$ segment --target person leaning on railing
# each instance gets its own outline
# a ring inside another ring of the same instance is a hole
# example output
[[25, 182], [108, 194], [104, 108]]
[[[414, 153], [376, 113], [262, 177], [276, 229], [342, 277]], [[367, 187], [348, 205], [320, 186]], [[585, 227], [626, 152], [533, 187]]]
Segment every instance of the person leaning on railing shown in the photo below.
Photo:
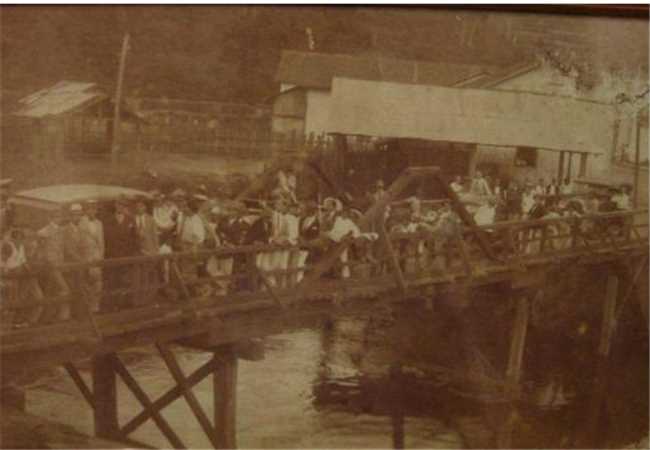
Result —
[[[138, 198], [135, 203], [135, 211], [134, 220], [138, 245], [139, 255], [148, 256], [154, 256], [159, 254], [160, 248], [159, 236], [154, 218], [149, 213], [147, 209], [147, 205], [144, 198]], [[136, 285], [140, 291], [134, 297], [134, 303], [137, 305], [142, 305], [150, 303], [154, 301], [157, 293], [156, 285], [160, 284], [160, 268], [152, 263], [144, 263], [135, 267], [135, 273], [134, 277], [137, 281]]]
[[[206, 231], [203, 219], [199, 216], [199, 207], [196, 201], [190, 199], [185, 205], [184, 209], [181, 211], [183, 218], [179, 229], [178, 242], [179, 250], [184, 253], [196, 252], [202, 248], [206, 237]], [[201, 262], [195, 258], [187, 256], [179, 260], [180, 269], [183, 276], [190, 283], [198, 279], [200, 270]]]
[[[136, 256], [138, 249], [137, 237], [134, 223], [128, 208], [127, 201], [122, 199], [114, 202], [114, 212], [105, 219], [104, 224], [105, 250], [105, 259], [122, 258]], [[108, 312], [131, 306], [131, 296], [125, 291], [132, 287], [133, 283], [132, 267], [128, 265], [105, 267], [104, 272], [106, 289], [108, 290], [102, 297], [99, 311]], [[122, 291], [117, 294], [113, 291]]]
[[[67, 222], [63, 229], [64, 239], [64, 259], [66, 263], [88, 263], [94, 261], [93, 254], [93, 238], [82, 225], [83, 210], [81, 204], [72, 204], [69, 209]], [[75, 295], [74, 300], [71, 305], [73, 309], [73, 317], [78, 318], [83, 317], [86, 309], [93, 306], [84, 303], [91, 300], [87, 298], [88, 274], [88, 269], [77, 269], [66, 273], [66, 278]]]
[[[57, 208], [50, 213], [50, 221], [46, 226], [37, 231], [37, 235], [40, 240], [40, 247], [42, 251], [42, 257], [43, 261], [49, 268], [43, 278], [44, 283], [43, 288], [49, 297], [66, 297], [70, 295], [71, 290], [62, 272], [56, 267], [64, 263], [64, 228], [63, 230], [64, 219], [63, 212]], [[70, 303], [63, 303], [58, 306], [54, 307], [56, 319], [61, 321], [70, 319], [71, 313]], [[49, 316], [49, 312], [45, 313]], [[49, 320], [48, 316], [45, 320]]]
[[[211, 208], [207, 222], [208, 237], [206, 240], [206, 247], [210, 250], [221, 248], [228, 246], [222, 234], [222, 230], [219, 229], [221, 224], [225, 216], [224, 208], [217, 206]], [[217, 278], [232, 275], [233, 265], [233, 257], [228, 257], [210, 256], [206, 263], [206, 273], [213, 278]], [[230, 287], [230, 280], [224, 279], [215, 279], [213, 287], [215, 295], [225, 295], [228, 291]]]
[[[528, 254], [540, 252], [540, 242], [543, 231], [543, 226], [539, 225], [534, 225], [529, 228], [528, 235], [528, 241], [525, 252]], [[547, 211], [544, 202], [543, 194], [534, 194], [534, 202], [527, 215], [528, 220], [537, 220], [541, 219], [545, 216]]]
[[[94, 262], [103, 260], [105, 254], [104, 229], [103, 224], [97, 217], [98, 209], [96, 201], [90, 200], [84, 204], [84, 215], [81, 220], [80, 226], [88, 236], [89, 254], [89, 260]], [[92, 267], [88, 269], [88, 289], [91, 296], [91, 312], [98, 312], [103, 288], [103, 272], [101, 267]]]
[[[45, 299], [36, 276], [27, 276], [31, 269], [28, 256], [29, 251], [26, 247], [25, 234], [23, 230], [17, 229], [11, 229], [1, 243], [0, 270], [2, 274], [1, 280], [2, 286], [2, 294], [0, 298], [3, 299], [29, 302], [30, 300], [40, 302]], [[21, 309], [17, 318], [12, 307], [3, 312], [6, 316], [8, 324], [18, 327], [33, 325], [39, 322], [43, 314], [44, 309], [41, 304], [30, 308]], [[18, 278], [6, 278], [10, 276], [14, 275]]]

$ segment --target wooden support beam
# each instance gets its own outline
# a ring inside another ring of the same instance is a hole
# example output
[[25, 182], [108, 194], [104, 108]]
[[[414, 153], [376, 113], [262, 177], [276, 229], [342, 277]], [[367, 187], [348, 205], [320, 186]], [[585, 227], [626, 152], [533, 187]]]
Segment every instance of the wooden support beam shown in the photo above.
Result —
[[581, 178], [585, 177], [587, 173], [587, 167], [588, 155], [587, 153], [583, 153], [581, 154], [580, 155], [580, 163], [579, 168], [578, 177]]
[[[180, 385], [176, 385], [151, 404], [151, 408], [143, 410], [122, 428], [122, 433], [128, 435], [148, 420], [151, 416], [152, 411], [157, 411], [161, 410], [183, 395], [182, 389]], [[210, 360], [199, 368], [189, 376], [187, 378], [187, 386], [192, 387], [202, 381], [213, 372], [213, 361]]]
[[118, 410], [116, 382], [116, 375], [114, 361], [110, 354], [93, 357], [92, 366], [94, 407], [94, 416], [95, 436], [110, 439], [120, 436], [118, 420]]
[[68, 362], [63, 364], [63, 366], [74, 382], [75, 384], [82, 394], [84, 398], [92, 409], [95, 409], [95, 404], [94, 397], [92, 392], [85, 382], [76, 368], [72, 363]]
[[214, 418], [214, 426], [218, 443], [217, 448], [224, 449], [233, 449], [237, 447], [236, 438], [237, 374], [238, 361], [235, 352], [234, 351], [227, 353], [216, 353], [213, 355], [214, 363], [213, 384]]
[[460, 200], [456, 192], [451, 189], [448, 181], [438, 169], [432, 174], [434, 179], [438, 184], [440, 188], [450, 200], [451, 205], [460, 218], [469, 229], [473, 232], [480, 247], [488, 258], [495, 260], [498, 259], [493, 250], [488, 240], [486, 231], [477, 226], [472, 215], [467, 210], [465, 206]]
[[529, 305], [528, 298], [525, 296], [518, 300], [516, 307], [515, 317], [512, 328], [508, 364], [506, 374], [508, 385], [509, 394], [514, 398], [519, 397], [519, 385], [521, 377], [523, 357], [529, 317]]
[[174, 449], [182, 449], [187, 448], [180, 439], [166, 420], [160, 413], [159, 410], [154, 409], [151, 401], [146, 393], [142, 390], [137, 382], [128, 371], [120, 359], [114, 353], [109, 355], [113, 360], [113, 364], [116, 370], [126, 385], [143, 407], [146, 410], [150, 412], [150, 416], [159, 429], [168, 440]]
[[635, 209], [638, 205], [639, 193], [638, 195], [639, 185], [640, 159], [640, 140], [641, 120], [640, 113], [637, 113], [636, 125], [635, 144], [635, 156], [633, 186], [633, 205]]
[[206, 435], [214, 448], [219, 448], [219, 440], [213, 426], [193, 392], [185, 376], [174, 355], [166, 345], [158, 342], [156, 345], [165, 363], [176, 383], [181, 387], [182, 393], [185, 399], [200, 425]]
[[604, 304], [603, 305], [603, 316], [601, 330], [601, 335], [598, 350], [598, 354], [602, 357], [608, 357], [609, 353], [610, 353], [611, 343], [616, 323], [615, 324], [616, 301], [618, 290], [619, 280], [617, 276], [609, 275], [607, 281]]
[[619, 280], [617, 276], [609, 275], [606, 282], [605, 298], [603, 304], [603, 312], [601, 330], [601, 334], [597, 351], [598, 358], [597, 369], [593, 383], [593, 390], [588, 411], [587, 417], [585, 417], [584, 425], [578, 432], [575, 444], [576, 448], [593, 448], [597, 444], [600, 428], [600, 424], [602, 416], [602, 408], [607, 385], [607, 375], [609, 368], [609, 357], [611, 346], [611, 342], [614, 335], [616, 323], [616, 302], [618, 294], [618, 290]]
[[567, 165], [566, 178], [572, 179], [572, 164], [573, 154], [572, 152], [568, 152], [568, 158]]
[[325, 273], [333, 267], [345, 250], [349, 248], [351, 242], [349, 239], [345, 239], [339, 243], [320, 261], [307, 273], [297, 286], [303, 291], [307, 289]]
[[405, 449], [405, 441], [404, 424], [405, 420], [404, 413], [404, 408], [402, 402], [403, 374], [402, 367], [399, 363], [392, 366], [390, 370], [390, 390], [392, 403], [391, 410], [392, 440], [394, 449]]
[[565, 153], [566, 152], [562, 151], [559, 153], [558, 162], [557, 175], [557, 179], [560, 180], [564, 179], [564, 161]]
[[517, 302], [515, 316], [512, 328], [510, 345], [509, 358], [506, 374], [506, 395], [510, 403], [506, 406], [504, 422], [497, 433], [496, 439], [498, 448], [512, 448], [512, 436], [516, 422], [517, 415], [515, 406], [513, 402], [517, 401], [520, 396], [520, 383], [521, 379], [523, 358], [529, 317], [529, 302], [527, 296], [523, 296]]

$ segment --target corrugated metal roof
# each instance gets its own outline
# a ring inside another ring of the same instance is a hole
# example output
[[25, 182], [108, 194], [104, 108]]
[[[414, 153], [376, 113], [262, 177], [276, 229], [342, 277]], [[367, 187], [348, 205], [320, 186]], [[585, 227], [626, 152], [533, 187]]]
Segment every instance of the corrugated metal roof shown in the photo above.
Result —
[[455, 88], [335, 78], [333, 83], [327, 132], [351, 135], [361, 135], [391, 138], [412, 138], [502, 146], [524, 146], [552, 150], [565, 150], [588, 153], [606, 153], [612, 143], [615, 112], [611, 105], [569, 98], [526, 93], [480, 89]]
[[283, 51], [276, 76], [276, 81], [309, 88], [330, 89], [333, 77], [429, 85], [451, 86], [471, 80], [480, 84], [487, 83], [506, 76], [513, 70], [521, 70], [521, 63], [515, 67], [506, 67], [407, 60], [394, 58], [332, 54], [292, 51]]
[[20, 116], [34, 118], [42, 118], [62, 114], [69, 113], [103, 100], [108, 99], [107, 95], [97, 88], [96, 84], [85, 82], [62, 81], [49, 88], [38, 91], [18, 101], [23, 106], [13, 114]]

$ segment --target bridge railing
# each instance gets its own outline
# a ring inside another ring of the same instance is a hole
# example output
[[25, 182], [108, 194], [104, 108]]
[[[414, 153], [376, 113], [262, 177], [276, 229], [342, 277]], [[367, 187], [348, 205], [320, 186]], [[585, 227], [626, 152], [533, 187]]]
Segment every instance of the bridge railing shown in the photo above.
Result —
[[[506, 269], [513, 263], [524, 265], [564, 256], [625, 251], [648, 242], [647, 209], [632, 211], [537, 220], [502, 222], [480, 227], [460, 227], [456, 234], [442, 234], [436, 231], [386, 234], [387, 239], [372, 240], [365, 237], [344, 239], [330, 269], [313, 279], [323, 261], [339, 244], [323, 239], [291, 245], [253, 245], [150, 256], [122, 258], [87, 263], [64, 264], [54, 267], [40, 267], [16, 273], [3, 273], [0, 311], [4, 319], [2, 333], [10, 331], [16, 323], [26, 323], [31, 329], [69, 320], [86, 321], [97, 327], [97, 318], [103, 315], [125, 312], [139, 310], [154, 310], [171, 306], [192, 314], [198, 309], [218, 305], [236, 308], [247, 302], [254, 303], [266, 298], [284, 307], [286, 302], [302, 301], [321, 292], [325, 295], [342, 286], [376, 288], [393, 286], [393, 278], [443, 280], [450, 277], [474, 276], [487, 268]], [[477, 244], [477, 233], [485, 233], [497, 256], [497, 260], [488, 260]]]

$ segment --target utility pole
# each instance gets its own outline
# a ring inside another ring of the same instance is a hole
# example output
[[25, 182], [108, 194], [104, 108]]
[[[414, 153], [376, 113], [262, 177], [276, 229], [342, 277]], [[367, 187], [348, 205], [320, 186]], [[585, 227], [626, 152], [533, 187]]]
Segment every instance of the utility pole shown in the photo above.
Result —
[[633, 190], [633, 204], [634, 208], [638, 208], [638, 202], [639, 194], [638, 196], [639, 182], [640, 158], [640, 140], [641, 118], [641, 111], [637, 111], [636, 122], [635, 147], [634, 175]]
[[111, 161], [113, 166], [115, 166], [117, 159], [117, 154], [120, 149], [120, 109], [122, 93], [122, 89], [125, 66], [127, 53], [129, 49], [129, 34], [126, 33], [123, 40], [121, 51], [118, 73], [117, 84], [114, 102], [114, 114], [111, 145]]

